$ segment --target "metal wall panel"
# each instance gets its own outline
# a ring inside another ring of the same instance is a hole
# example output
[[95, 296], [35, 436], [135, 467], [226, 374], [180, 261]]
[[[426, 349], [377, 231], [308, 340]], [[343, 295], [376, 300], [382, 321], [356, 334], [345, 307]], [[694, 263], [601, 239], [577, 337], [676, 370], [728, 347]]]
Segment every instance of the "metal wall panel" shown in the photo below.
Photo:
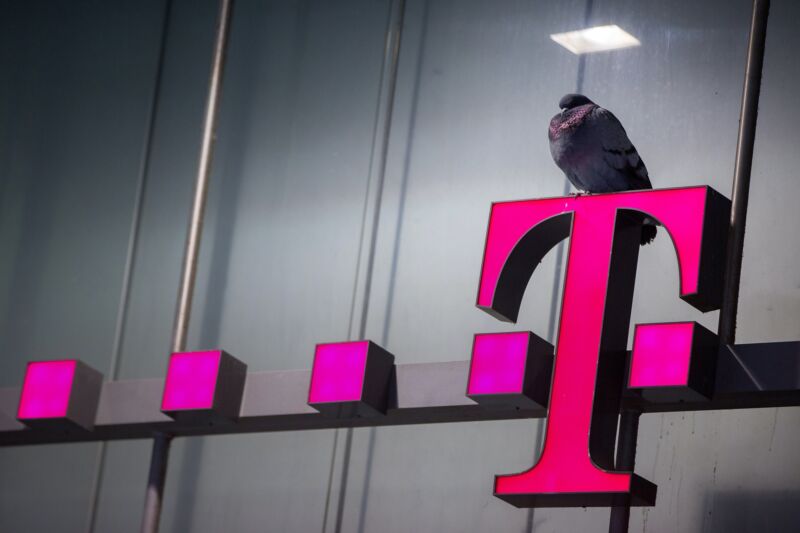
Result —
[[[396, 353], [429, 354], [432, 360], [468, 353], [469, 332], [484, 330], [469, 315], [470, 281], [458, 277], [468, 272], [470, 260], [463, 257], [471, 244], [456, 240], [472, 218], [459, 200], [469, 196], [471, 168], [479, 167], [482, 153], [495, 155], [509, 149], [491, 133], [497, 110], [474, 96], [492, 80], [492, 88], [519, 83], [529, 72], [519, 59], [513, 74], [495, 75], [493, 70], [503, 61], [491, 56], [486, 34], [518, 37], [513, 21], [491, 26], [492, 17], [519, 20], [513, 5], [431, 2], [428, 12], [429, 35], [415, 39], [431, 50], [418, 56], [423, 83], [415, 89], [420, 100], [412, 110], [412, 151], [406, 147], [408, 175], [391, 198], [398, 197], [402, 228], [382, 244], [396, 250], [397, 263], [387, 283], [396, 295], [374, 306], [377, 319], [370, 336], [388, 335], [387, 347]], [[641, 39], [642, 47], [587, 57], [583, 91], [618, 114], [649, 167], [654, 184], [661, 187], [707, 183], [729, 195], [750, 10], [749, 2], [728, 3], [725, 7], [679, 2], [593, 2], [589, 24], [617, 23]], [[431, 531], [485, 531], [481, 518], [492, 515], [494, 527], [529, 530], [531, 517], [536, 531], [605, 531], [608, 510], [537, 510], [533, 515], [497, 504], [489, 494], [491, 474], [485, 479], [484, 490], [467, 497], [462, 491], [475, 485], [466, 468], [454, 470], [442, 445], [458, 455], [444, 435], [470, 431], [460, 428], [399, 428], [357, 431], [352, 461], [355, 481], [347, 497], [346, 531], [351, 531], [402, 530], [424, 527]], [[634, 511], [632, 531], [702, 531], [731, 521], [710, 519], [706, 513], [731, 513], [731, 506], [713, 495], [726, 489], [717, 485], [723, 463], [729, 480], [752, 479], [786, 499], [797, 469], [782, 470], [774, 457], [765, 460], [761, 475], [739, 477], [743, 448], [721, 446], [721, 442], [747, 439], [751, 450], [763, 450], [768, 444], [772, 412], [755, 410], [742, 413], [648, 415], [642, 423], [639, 471], [660, 485], [660, 502], [656, 509]], [[673, 248], [663, 234], [641, 254], [633, 318], [638, 322], [696, 319], [715, 329], [718, 313], [700, 314], [677, 298], [677, 271]], [[532, 463], [516, 446], [531, 446], [522, 423], [508, 423], [501, 429], [504, 444], [486, 447], [508, 457], [503, 461], [482, 453], [487, 424], [476, 425], [464, 441], [470, 444], [460, 464], [493, 464], [493, 473], [520, 471]], [[559, 95], [574, 87], [560, 79], [556, 68], [538, 56], [535, 69], [546, 72], [554, 94], [536, 94], [536, 106], [546, 106], [537, 122], [542, 133]], [[555, 185], [558, 172], [544, 154], [526, 170], [530, 183], [544, 170]], [[764, 511], [745, 521], [752, 532], [788, 520]], [[523, 135], [535, 147], [537, 117], [525, 116], [526, 106], [504, 100], [531, 129]], [[416, 448], [419, 464], [407, 476], [396, 466], [406, 447]], [[519, 321], [537, 332], [547, 331], [546, 317], [539, 314]], [[492, 164], [493, 178], [514, 164], [514, 157], [499, 157]], [[446, 478], [449, 489], [460, 496], [446, 501], [431, 478]], [[492, 189], [497, 179], [480, 181], [481, 191], [493, 194], [489, 200], [507, 198]], [[542, 34], [583, 26], [581, 21], [562, 29], [548, 20], [542, 23]], [[551, 5], [536, 12], [544, 18], [563, 7], [567, 14], [582, 9]], [[543, 195], [541, 191], [513, 191], [511, 199]], [[475, 121], [481, 125], [470, 129], [469, 120], [488, 108], [494, 113]], [[468, 132], [483, 146], [459, 144]], [[464, 300], [455, 309], [439, 310], [459, 296]], [[424, 63], [438, 53], [447, 58], [439, 64]], [[564, 65], [570, 55], [555, 47], [563, 55], [552, 62]], [[462, 267], [454, 272], [445, 268], [449, 259]], [[515, 117], [502, 117], [503, 126], [515, 125]], [[526, 28], [533, 34], [539, 26], [526, 19]], [[435, 221], [449, 229], [438, 236]], [[535, 275], [526, 300], [537, 290]], [[453, 176], [447, 191], [442, 176]], [[541, 312], [548, 306], [525, 303]], [[481, 72], [477, 81], [464, 72]], [[705, 423], [705, 433], [690, 422]], [[400, 519], [413, 516], [415, 527]], [[478, 263], [480, 250], [475, 250], [472, 264]], [[457, 107], [463, 96], [471, 104]], [[516, 48], [508, 46], [505, 55], [512, 55]], [[435, 17], [439, 7], [447, 16]]]
[[[310, 368], [315, 342], [347, 339], [381, 70], [389, 2], [237, 1], [234, 7], [218, 135], [188, 348], [224, 347], [254, 370]], [[177, 440], [172, 449], [162, 521], [163, 531], [309, 531], [321, 529], [331, 462], [333, 431], [310, 432]], [[156, 135], [162, 140], [154, 153], [153, 186], [147, 197], [122, 366], [124, 377], [163, 375], [177, 283], [191, 179], [193, 175], [215, 11], [211, 1], [201, 11], [186, 3], [176, 3], [161, 105], [165, 110]], [[99, 530], [134, 531], [137, 527], [144, 487], [140, 457], [147, 457], [148, 443], [114, 443], [108, 463], [101, 498]], [[131, 494], [130, 485], [140, 486], [141, 493]], [[129, 453], [138, 458], [135, 464], [127, 459]]]
[[[724, 10], [717, 4], [677, 0], [662, 2], [594, 1], [592, 24], [614, 22], [640, 38], [642, 46], [587, 58], [586, 92], [616, 113], [646, 164], [654, 187], [667, 187], [708, 184], [730, 198], [751, 6], [749, 1], [727, 2]], [[631, 513], [631, 530], [660, 531], [703, 531], [705, 502], [683, 489], [684, 483], [703, 487], [713, 483], [714, 464], [703, 451], [720, 446], [720, 441], [710, 436], [719, 434], [726, 412], [711, 417], [687, 412], [686, 415], [643, 415], [639, 432], [639, 452], [636, 463], [637, 472], [658, 485], [657, 506], [651, 509], [634, 509]], [[678, 266], [672, 244], [662, 229], [655, 241], [640, 252], [631, 324], [694, 319], [716, 332], [719, 312], [701, 313], [678, 298]], [[552, 532], [564, 527], [570, 518], [557, 510], [544, 510], [539, 515], [552, 517]], [[705, 420], [713, 424], [710, 433], [697, 432], [690, 420]], [[605, 510], [592, 510], [599, 524], [606, 522], [609, 513]], [[669, 449], [676, 462], [664, 464], [665, 449]], [[680, 506], [680, 524], [676, 523], [676, 509]]]
[[0, 287], [0, 351], [11, 356], [0, 359], [0, 378], [3, 384], [19, 383], [27, 358], [53, 358], [79, 355], [88, 363], [105, 372], [113, 339], [122, 276], [159, 43], [163, 7], [158, 2], [109, 6], [101, 2], [84, 2], [68, 7], [62, 4], [13, 2], [3, 5], [2, 98], [2, 183]]
[[[622, 119], [649, 168], [656, 187], [708, 183], [729, 196], [751, 2], [726, 3], [724, 10], [718, 4], [677, 2], [643, 3], [599, 2], [598, 17], [614, 14], [644, 36], [640, 59], [619, 53], [620, 62], [600, 58], [587, 64], [587, 84], [606, 94], [610, 105], [633, 110]], [[790, 450], [797, 443], [797, 408], [643, 416], [639, 434], [638, 472], [659, 485], [658, 506], [631, 512], [631, 531], [664, 532], [783, 531], [798, 527], [800, 516], [791, 501], [797, 501], [800, 461]], [[738, 342], [797, 338], [800, 331], [799, 297], [795, 290], [792, 300], [791, 262], [797, 263], [797, 238], [778, 229], [773, 221], [778, 212], [768, 204], [785, 201], [800, 190], [788, 158], [781, 158], [781, 166], [759, 164], [776, 143], [791, 136], [784, 98], [775, 93], [791, 85], [774, 77], [798, 70], [780, 51], [792, 45], [774, 29], [788, 26], [790, 2], [773, 2], [761, 103], [742, 282]], [[701, 315], [676, 298], [677, 274], [669, 245], [663, 238], [641, 254], [633, 318], [637, 323], [695, 318], [715, 331], [718, 312]], [[764, 306], [785, 306], [782, 316], [764, 314]], [[770, 269], [766, 277], [753, 276], [751, 264]], [[763, 237], [778, 232], [787, 244]], [[624, 85], [613, 81], [624, 73]], [[647, 49], [649, 41], [658, 43], [656, 49]], [[775, 65], [774, 54], [784, 62]]]
[[[118, 373], [121, 380], [165, 375], [177, 297], [182, 256], [197, 160], [213, 42], [216, 7], [216, 0], [172, 0], [165, 44], [163, 71], [159, 91], [158, 112], [155, 118], [152, 147], [143, 198], [136, 253], [133, 259], [130, 294], [123, 329]], [[133, 532], [139, 530], [151, 448], [150, 440], [108, 444], [102, 470], [96, 507], [95, 532]]]
[[796, 148], [800, 139], [797, 125], [800, 121], [800, 108], [794, 105], [794, 88], [800, 80], [800, 67], [795, 52], [800, 44], [800, 40], [793, 23], [800, 15], [800, 4], [788, 0], [772, 2], [764, 67], [745, 245], [737, 339], [743, 341], [797, 339], [800, 332], [800, 231], [800, 212], [796, 205], [800, 187], [800, 155]]
[[[548, 34], [582, 26], [584, 3], [444, 1], [408, 1], [386, 187], [382, 209], [367, 336], [384, 344], [401, 363], [469, 359], [473, 333], [527, 329], [549, 338], [556, 262], [552, 253], [536, 270], [527, 291], [518, 325], [502, 324], [474, 307], [489, 208], [492, 201], [562, 195], [565, 179], [551, 159], [546, 136], [547, 123], [556, 110], [559, 97], [575, 89], [578, 58], [553, 45]], [[366, 429], [355, 430], [346, 489], [336, 502], [342, 506], [341, 531], [524, 531], [530, 513], [510, 507], [492, 496], [493, 474], [527, 469], [532, 463], [540, 426], [536, 421]]]
[[[788, 408], [643, 416], [637, 465], [642, 474], [659, 484], [659, 503], [657, 508], [632, 512], [632, 531], [640, 527], [649, 532], [679, 531], [726, 532], [794, 531], [800, 523], [800, 457], [796, 452], [800, 436], [800, 408]], [[770, 14], [748, 214], [739, 308], [737, 342], [796, 339], [800, 336], [800, 238], [794, 229], [800, 225], [800, 212], [792, 205], [800, 190], [797, 174], [798, 113], [791, 94], [800, 74], [795, 52], [799, 43], [794, 22], [800, 14], [795, 1], [773, 1]], [[686, 164], [706, 165], [709, 160], [701, 151]], [[717, 125], [719, 116], [703, 113], [697, 120]], [[720, 134], [698, 137], [699, 150]], [[725, 86], [742, 87], [731, 79]], [[732, 121], [724, 131], [737, 127]], [[733, 161], [729, 155], [722, 162]]]
[[[13, 2], [0, 4], [0, 355], [0, 384], [20, 383], [28, 359], [78, 357], [107, 373], [113, 344], [128, 240], [157, 59], [163, 10], [161, 2]], [[68, 445], [3, 449], [0, 454], [0, 531], [83, 531], [86, 526], [97, 445]]]

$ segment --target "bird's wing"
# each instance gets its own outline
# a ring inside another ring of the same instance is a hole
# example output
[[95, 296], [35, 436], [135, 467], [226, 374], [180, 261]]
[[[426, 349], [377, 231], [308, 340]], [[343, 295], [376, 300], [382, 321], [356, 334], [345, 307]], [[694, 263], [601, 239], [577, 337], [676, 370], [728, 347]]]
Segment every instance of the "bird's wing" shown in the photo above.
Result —
[[[598, 106], [593, 112], [592, 121], [601, 139], [603, 162], [625, 178], [625, 190], [636, 190], [652, 188], [647, 170], [636, 149], [632, 144], [619, 120], [609, 111]], [[607, 174], [610, 169], [605, 169]]]

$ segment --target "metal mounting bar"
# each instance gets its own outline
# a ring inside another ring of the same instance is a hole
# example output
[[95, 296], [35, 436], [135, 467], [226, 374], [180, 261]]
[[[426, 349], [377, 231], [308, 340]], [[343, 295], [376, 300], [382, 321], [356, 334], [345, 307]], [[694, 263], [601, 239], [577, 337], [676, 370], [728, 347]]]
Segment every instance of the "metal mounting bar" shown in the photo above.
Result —
[[[93, 431], [50, 431], [29, 429], [14, 419], [20, 392], [18, 388], [0, 388], [0, 446], [66, 442], [151, 438], [155, 435], [190, 436], [348, 427], [383, 426], [412, 424], [540, 418], [546, 416], [546, 408], [522, 409], [480, 406], [465, 396], [470, 361], [408, 364], [397, 365], [391, 386], [388, 413], [384, 416], [365, 418], [331, 418], [322, 415], [306, 404], [311, 371], [302, 370], [248, 373], [239, 421], [212, 425], [179, 423], [160, 412], [160, 405], [164, 379], [149, 379], [105, 382]], [[715, 394], [711, 400], [670, 404], [652, 403], [626, 392], [623, 409], [640, 409], [643, 413], [658, 412], [789, 406], [800, 406], [800, 342], [788, 342], [748, 344], [722, 348], [719, 355]]]

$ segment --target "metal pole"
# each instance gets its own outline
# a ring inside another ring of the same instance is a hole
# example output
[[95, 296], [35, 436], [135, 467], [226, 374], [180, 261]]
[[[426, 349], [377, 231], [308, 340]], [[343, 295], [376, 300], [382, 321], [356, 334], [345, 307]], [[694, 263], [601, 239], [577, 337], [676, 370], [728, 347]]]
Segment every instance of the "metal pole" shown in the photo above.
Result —
[[159, 432], [154, 438], [144, 507], [141, 530], [143, 533], [158, 532], [159, 522], [163, 498], [163, 490], [165, 482], [170, 444], [173, 437]]
[[720, 343], [724, 345], [733, 344], [735, 340], [736, 323], [748, 201], [762, 74], [770, 0], [754, 0], [753, 7], [741, 107], [732, 192], [732, 205], [727, 248], [722, 309], [720, 313], [718, 332]]
[[[632, 472], [634, 468], [638, 434], [640, 411], [635, 411], [626, 410], [621, 413], [615, 462], [615, 470]], [[630, 514], [630, 505], [611, 507], [609, 533], [626, 533], [628, 530]]]
[[[197, 264], [209, 179], [213, 157], [213, 152], [221, 83], [223, 74], [228, 37], [232, 0], [220, 0], [215, 40], [198, 167], [195, 184], [195, 190], [185, 248], [173, 333], [172, 352], [179, 352], [185, 349], [197, 268]], [[155, 435], [151, 458], [150, 468], [141, 529], [141, 533], [154, 533], [158, 532], [171, 436], [159, 433]]]
[[185, 347], [197, 268], [197, 261], [206, 202], [208, 183], [212, 164], [219, 97], [224, 65], [232, 0], [220, 0], [220, 4], [212, 63], [202, 137], [198, 169], [196, 177], [194, 198], [186, 243], [173, 336], [172, 352], [182, 351]]

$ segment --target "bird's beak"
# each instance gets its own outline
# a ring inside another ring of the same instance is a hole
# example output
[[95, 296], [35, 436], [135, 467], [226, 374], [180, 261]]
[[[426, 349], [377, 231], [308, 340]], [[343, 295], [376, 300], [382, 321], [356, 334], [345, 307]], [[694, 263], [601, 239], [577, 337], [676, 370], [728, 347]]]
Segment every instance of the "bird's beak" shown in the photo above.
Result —
[[566, 114], [567, 110], [567, 108], [563, 108], [561, 111], [561, 115], [562, 117]]

